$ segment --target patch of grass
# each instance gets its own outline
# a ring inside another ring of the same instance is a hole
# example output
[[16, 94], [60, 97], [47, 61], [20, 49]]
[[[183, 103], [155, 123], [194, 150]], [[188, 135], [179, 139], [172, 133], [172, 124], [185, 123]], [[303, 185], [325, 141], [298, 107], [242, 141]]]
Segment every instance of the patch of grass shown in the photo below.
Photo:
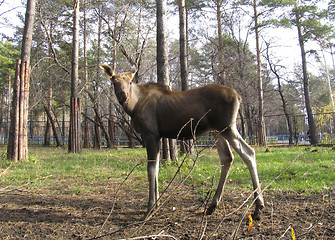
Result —
[[[58, 148], [29, 147], [29, 160], [20, 162], [9, 168], [7, 172], [0, 176], [0, 188], [11, 186], [15, 188], [38, 179], [42, 179], [28, 185], [32, 188], [51, 187], [59, 186], [55, 189], [66, 189], [71, 193], [77, 194], [83, 192], [95, 191], [96, 187], [94, 183], [106, 181], [106, 182], [121, 183], [134, 167], [138, 164], [128, 181], [134, 183], [134, 187], [147, 184], [146, 163], [146, 153], [144, 149], [118, 149], [86, 150], [81, 154], [69, 154], [66, 149]], [[272, 148], [270, 152], [266, 152], [262, 149], [257, 149], [256, 154], [258, 166], [259, 177], [263, 187], [267, 185], [286, 168], [291, 161], [301, 154], [286, 172], [269, 188], [298, 192], [317, 192], [334, 187], [335, 179], [335, 152], [329, 148], [318, 147], [318, 148], [293, 147], [289, 148]], [[193, 185], [198, 188], [201, 194], [206, 194], [212, 186], [215, 190], [220, 174], [220, 162], [216, 150], [206, 149], [199, 158], [187, 183]], [[233, 163], [226, 187], [233, 188], [251, 189], [251, 179], [248, 169], [239, 156], [235, 154], [235, 159]], [[177, 163], [167, 161], [165, 165], [161, 165], [159, 178], [161, 183], [161, 189], [165, 187], [175, 174], [178, 169]], [[192, 168], [195, 158], [187, 158], [184, 163], [176, 179], [178, 181], [184, 178]], [[1, 147], [0, 174], [12, 163], [5, 159], [5, 147]], [[46, 175], [51, 177], [43, 179]], [[182, 162], [182, 158], [178, 161]]]
[[[317, 192], [334, 187], [335, 179], [334, 162], [335, 164], [335, 152], [329, 148], [317, 147], [319, 148], [292, 147], [290, 148], [272, 148], [271, 152], [259, 151], [256, 152], [257, 165], [259, 174], [259, 177], [263, 187], [266, 186], [284, 170], [288, 164], [298, 156], [298, 157], [286, 172], [270, 186], [270, 189], [279, 189], [287, 191], [302, 192]], [[230, 182], [239, 181], [243, 186], [247, 185], [251, 185], [250, 178], [248, 170], [240, 158], [238, 158], [232, 168], [230, 178]]]
[[[85, 151], [81, 154], [69, 154], [66, 149], [58, 148], [29, 147], [29, 159], [26, 161], [19, 162], [11, 167], [7, 172], [0, 177], [0, 182], [1, 186], [13, 185], [17, 187], [39, 178], [50, 176], [47, 180], [38, 181], [30, 186], [41, 187], [56, 185], [66, 185], [66, 188], [73, 189], [73, 193], [82, 192], [86, 185], [93, 182], [104, 181], [111, 179], [121, 182], [125, 175], [139, 162], [145, 160], [145, 151], [142, 149], [131, 150], [127, 149], [116, 150], [104, 149], [98, 151], [94, 150]], [[11, 163], [3, 157], [0, 161], [0, 172], [4, 171]], [[135, 175], [141, 175], [145, 174], [145, 163], [135, 169]]]

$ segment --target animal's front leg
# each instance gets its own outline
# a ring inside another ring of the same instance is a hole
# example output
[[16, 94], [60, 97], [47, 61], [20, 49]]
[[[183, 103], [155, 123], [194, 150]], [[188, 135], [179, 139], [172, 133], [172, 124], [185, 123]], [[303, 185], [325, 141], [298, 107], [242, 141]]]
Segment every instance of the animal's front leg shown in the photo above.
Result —
[[221, 165], [221, 174], [219, 184], [216, 191], [211, 204], [207, 210], [206, 213], [208, 215], [212, 214], [216, 208], [220, 200], [221, 200], [223, 189], [229, 173], [229, 169], [234, 158], [228, 143], [227, 140], [218, 134], [214, 134], [214, 135], [217, 140], [217, 149], [220, 157]]
[[151, 138], [145, 139], [147, 152], [148, 157], [147, 170], [149, 185], [149, 198], [147, 216], [149, 216], [152, 212], [153, 206], [157, 205], [157, 201], [159, 197], [158, 184], [159, 161], [159, 139]]

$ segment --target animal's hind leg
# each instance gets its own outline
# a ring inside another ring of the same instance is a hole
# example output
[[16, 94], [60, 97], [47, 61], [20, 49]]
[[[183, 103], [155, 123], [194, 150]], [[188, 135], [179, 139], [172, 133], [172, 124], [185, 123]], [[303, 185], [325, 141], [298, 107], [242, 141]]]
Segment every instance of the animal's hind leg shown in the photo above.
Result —
[[157, 202], [159, 198], [158, 183], [159, 161], [159, 139], [154, 138], [150, 138], [146, 137], [145, 140], [147, 151], [148, 162], [147, 165], [147, 169], [149, 185], [149, 195], [148, 210], [146, 216], [150, 215], [154, 206], [157, 205]]
[[216, 146], [217, 144], [217, 149], [219, 154], [221, 166], [221, 174], [218, 187], [214, 196], [211, 204], [207, 210], [205, 214], [209, 215], [213, 213], [221, 199], [224, 186], [229, 174], [229, 169], [233, 160], [233, 155], [230, 148], [229, 144], [226, 139], [225, 139], [217, 133], [218, 134], [213, 134], [217, 141]]
[[264, 202], [262, 194], [261, 195], [261, 190], [257, 171], [257, 167], [256, 162], [255, 153], [254, 149], [249, 146], [243, 139], [238, 132], [236, 128], [236, 126], [232, 126], [231, 128], [226, 130], [223, 134], [223, 135], [234, 149], [241, 157], [246, 164], [249, 170], [252, 179], [253, 187], [255, 191], [254, 196], [256, 199], [255, 204], [256, 202], [256, 206], [255, 211], [253, 216], [255, 220], [260, 218], [260, 212], [264, 207]]

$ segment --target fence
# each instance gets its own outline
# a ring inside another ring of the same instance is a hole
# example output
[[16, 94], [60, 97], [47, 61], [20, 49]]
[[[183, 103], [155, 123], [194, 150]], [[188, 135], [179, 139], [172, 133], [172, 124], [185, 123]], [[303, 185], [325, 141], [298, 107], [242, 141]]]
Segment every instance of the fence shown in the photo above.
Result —
[[[283, 116], [276, 116], [275, 121], [271, 118], [266, 119], [267, 131], [267, 144], [289, 144], [289, 136], [288, 132], [285, 128], [285, 120]], [[46, 125], [46, 121], [28, 121], [28, 144], [43, 145], [45, 140], [44, 137]], [[308, 129], [305, 117], [301, 117], [300, 119], [296, 119], [295, 136], [294, 142], [298, 144], [309, 144]], [[116, 127], [115, 130], [114, 146], [129, 146], [129, 140], [126, 134], [120, 127]], [[335, 144], [335, 134], [332, 134], [325, 131], [326, 126], [319, 128], [319, 142], [322, 144]], [[62, 145], [68, 144], [68, 122], [64, 121], [57, 127], [61, 132], [59, 139]], [[199, 146], [213, 146], [215, 142], [214, 138], [210, 135], [198, 137], [196, 144]], [[8, 132], [8, 122], [2, 122], [0, 126], [0, 144], [7, 144]], [[252, 144], [256, 143], [257, 137], [256, 135], [250, 134], [250, 136], [245, 137], [246, 141]], [[105, 138], [102, 134], [101, 139], [101, 145], [106, 147], [107, 143]], [[55, 138], [50, 136], [50, 144], [56, 144]], [[91, 124], [90, 129], [91, 134], [93, 131], [93, 124]], [[135, 145], [140, 145], [141, 142], [135, 141]], [[93, 142], [93, 137], [91, 137], [91, 142]]]

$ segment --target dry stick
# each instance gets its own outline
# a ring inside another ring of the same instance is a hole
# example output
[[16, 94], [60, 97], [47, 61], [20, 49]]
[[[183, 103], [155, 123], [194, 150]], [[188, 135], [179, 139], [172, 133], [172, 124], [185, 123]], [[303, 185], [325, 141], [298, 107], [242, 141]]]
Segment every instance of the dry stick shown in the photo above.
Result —
[[203, 226], [203, 231], [201, 231], [201, 235], [200, 235], [199, 239], [202, 240], [205, 234], [207, 227], [207, 219], [205, 211], [204, 212], [202, 220], [201, 227], [202, 228]]
[[48, 175], [48, 176], [41, 177], [39, 178], [34, 179], [36, 180], [29, 181], [26, 183], [14, 189], [7, 190], [3, 190], [7, 188], [5, 188], [1, 190], [0, 189], [0, 193], [7, 193], [15, 190], [22, 191], [19, 189], [27, 186], [40, 180], [44, 180], [50, 177], [52, 177], [52, 175]]
[[129, 238], [126, 240], [133, 240], [148, 239], [156, 239], [157, 237], [161, 237], [174, 239], [176, 240], [178, 239], [171, 235], [167, 235], [159, 234], [157, 235], [141, 236], [139, 237]]
[[[245, 217], [247, 213], [251, 207], [255, 202], [258, 199], [259, 195], [251, 202], [251, 203], [246, 209], [243, 214], [240, 221], [239, 222], [237, 226], [232, 234], [231, 238], [234, 240], [236, 239], [236, 236], [239, 229], [241, 225], [243, 220]], [[265, 187], [261, 192], [261, 194], [268, 188], [277, 180], [289, 169], [289, 167], [303, 154], [300, 152], [287, 166], [280, 174]], [[258, 190], [257, 188], [256, 190]]]
[[11, 162], [9, 166], [3, 171], [0, 173], [0, 176], [4, 175], [10, 168], [20, 162], [21, 161], [16, 161], [18, 162]]
[[[164, 230], [163, 230], [161, 231], [156, 235], [142, 236], [131, 238], [127, 238], [127, 240], [132, 240], [147, 239], [156, 239], [158, 237], [170, 238], [176, 240], [178, 239], [174, 237], [175, 236], [163, 234], [164, 232]], [[119, 239], [122, 240], [126, 240], [124, 239]]]
[[98, 236], [102, 230], [109, 219], [111, 215], [112, 214], [115, 207], [116, 201], [117, 196], [120, 190], [123, 185], [128, 179], [135, 169], [145, 161], [140, 161], [142, 162], [137, 163], [131, 170], [127, 175], [125, 179], [122, 181], [117, 190], [115, 194], [113, 204], [109, 214], [100, 228], [98, 232], [93, 239], [101, 238]]
[[284, 235], [280, 236], [280, 238], [278, 239], [280, 239], [284, 238], [287, 232], [292, 228], [291, 225], [292, 224], [290, 224], [283, 234]]

